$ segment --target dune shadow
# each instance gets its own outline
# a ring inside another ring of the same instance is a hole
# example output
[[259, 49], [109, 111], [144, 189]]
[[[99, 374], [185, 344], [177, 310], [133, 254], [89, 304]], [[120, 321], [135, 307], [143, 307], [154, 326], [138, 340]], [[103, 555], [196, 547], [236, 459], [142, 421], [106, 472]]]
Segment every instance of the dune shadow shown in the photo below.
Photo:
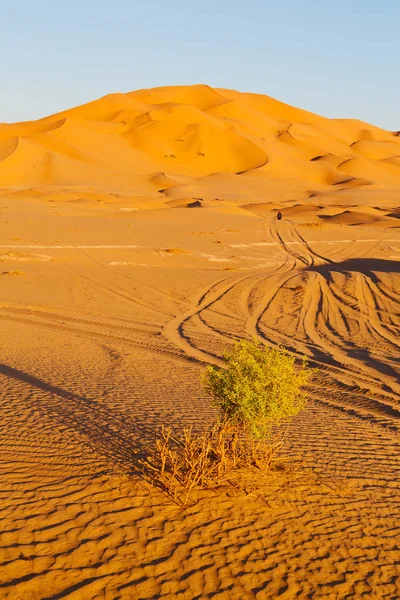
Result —
[[359, 272], [371, 276], [371, 273], [396, 273], [400, 273], [400, 261], [392, 260], [369, 258], [352, 258], [341, 262], [310, 266], [307, 270], [320, 272], [322, 274], [326, 274], [329, 272]]
[[122, 468], [132, 473], [139, 473], [138, 460], [154, 440], [154, 428], [149, 425], [145, 414], [139, 419], [128, 414], [121, 413], [114, 407], [110, 408], [106, 405], [51, 384], [35, 376], [4, 364], [0, 364], [0, 374], [23, 383], [32, 388], [46, 392], [45, 396], [36, 397], [33, 401], [27, 393], [26, 403], [34, 403], [36, 409], [40, 409], [59, 426], [66, 427], [79, 434], [85, 444], [111, 464]]

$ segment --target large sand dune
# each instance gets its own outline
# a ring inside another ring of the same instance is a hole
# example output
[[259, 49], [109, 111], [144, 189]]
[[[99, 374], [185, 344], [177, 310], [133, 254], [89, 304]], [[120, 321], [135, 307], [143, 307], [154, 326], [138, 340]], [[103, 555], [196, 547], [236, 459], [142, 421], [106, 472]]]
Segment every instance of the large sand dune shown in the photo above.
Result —
[[[227, 195], [226, 183], [221, 173], [232, 173], [232, 186], [241, 186], [240, 180], [245, 173], [247, 195], [267, 198], [271, 192], [283, 194], [287, 191], [289, 178], [291, 194], [303, 199], [307, 187], [323, 193], [335, 186], [336, 191], [355, 185], [383, 190], [397, 188], [400, 180], [400, 138], [396, 132], [389, 132], [358, 121], [327, 119], [289, 106], [267, 97], [201, 86], [155, 89], [107, 96], [89, 104], [34, 122], [0, 125], [0, 185], [24, 187], [71, 186], [90, 186], [99, 189], [117, 189], [135, 196], [150, 191], [162, 201], [166, 188], [171, 192], [176, 186], [160, 184], [155, 174], [165, 173], [165, 179], [183, 178], [176, 193], [187, 197], [195, 187], [197, 193], [223, 198]], [[209, 187], [209, 176], [215, 176], [212, 192]]]
[[[263, 96], [198, 86], [118, 93], [36, 122], [0, 125], [0, 330], [2, 357], [0, 367], [0, 598], [11, 600], [125, 600], [176, 599], [399, 599], [400, 484], [400, 136], [355, 120], [329, 120]], [[216, 416], [198, 381], [206, 363], [220, 364], [224, 348], [243, 335], [286, 347], [319, 369], [311, 385], [309, 407], [292, 425], [286, 455], [299, 461], [292, 476], [276, 475], [263, 484], [262, 496], [228, 487], [195, 495], [196, 503], [182, 511], [158, 491], [144, 487], [136, 479], [137, 455], [152, 443], [155, 428], [163, 424], [202, 424]]]

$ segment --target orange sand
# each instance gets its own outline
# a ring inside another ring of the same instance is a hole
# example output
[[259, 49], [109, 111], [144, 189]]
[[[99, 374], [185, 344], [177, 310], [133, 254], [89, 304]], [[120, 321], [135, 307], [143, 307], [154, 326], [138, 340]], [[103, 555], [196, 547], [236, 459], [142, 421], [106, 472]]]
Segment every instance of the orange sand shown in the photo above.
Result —
[[[37, 122], [0, 125], [0, 312], [1, 326], [0, 597], [12, 600], [189, 599], [398, 598], [400, 594], [399, 370], [400, 294], [400, 136], [358, 121], [326, 119], [261, 96], [194, 85], [113, 95]], [[309, 408], [293, 424], [287, 454], [302, 460], [292, 479], [277, 476], [266, 481], [262, 498], [237, 492], [233, 487], [198, 494], [196, 505], [180, 510], [157, 491], [144, 489], [135, 479], [135, 453], [145, 448], [158, 424], [208, 422], [214, 413], [198, 382], [206, 362], [220, 363], [222, 352], [235, 336], [256, 337], [306, 356], [320, 369], [311, 387]]]

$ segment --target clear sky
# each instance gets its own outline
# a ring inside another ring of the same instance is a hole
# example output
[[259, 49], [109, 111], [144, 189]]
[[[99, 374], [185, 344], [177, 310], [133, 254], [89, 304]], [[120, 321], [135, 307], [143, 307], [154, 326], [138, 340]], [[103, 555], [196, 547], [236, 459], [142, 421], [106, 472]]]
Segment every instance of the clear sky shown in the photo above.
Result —
[[326, 116], [359, 118], [391, 130], [400, 130], [400, 0], [252, 0], [52, 0], [0, 0], [0, 121], [5, 122], [38, 118], [93, 100], [105, 94], [165, 85], [200, 83], [266, 94], [285, 102]]

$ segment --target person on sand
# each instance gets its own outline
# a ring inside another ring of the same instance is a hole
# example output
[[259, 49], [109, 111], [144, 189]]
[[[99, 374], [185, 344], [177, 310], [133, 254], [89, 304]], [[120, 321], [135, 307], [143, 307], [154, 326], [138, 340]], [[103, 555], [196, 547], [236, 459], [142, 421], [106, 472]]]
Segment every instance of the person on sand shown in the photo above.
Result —
[[277, 219], [280, 220], [282, 219], [282, 215], [281, 211], [278, 211], [277, 215]]

